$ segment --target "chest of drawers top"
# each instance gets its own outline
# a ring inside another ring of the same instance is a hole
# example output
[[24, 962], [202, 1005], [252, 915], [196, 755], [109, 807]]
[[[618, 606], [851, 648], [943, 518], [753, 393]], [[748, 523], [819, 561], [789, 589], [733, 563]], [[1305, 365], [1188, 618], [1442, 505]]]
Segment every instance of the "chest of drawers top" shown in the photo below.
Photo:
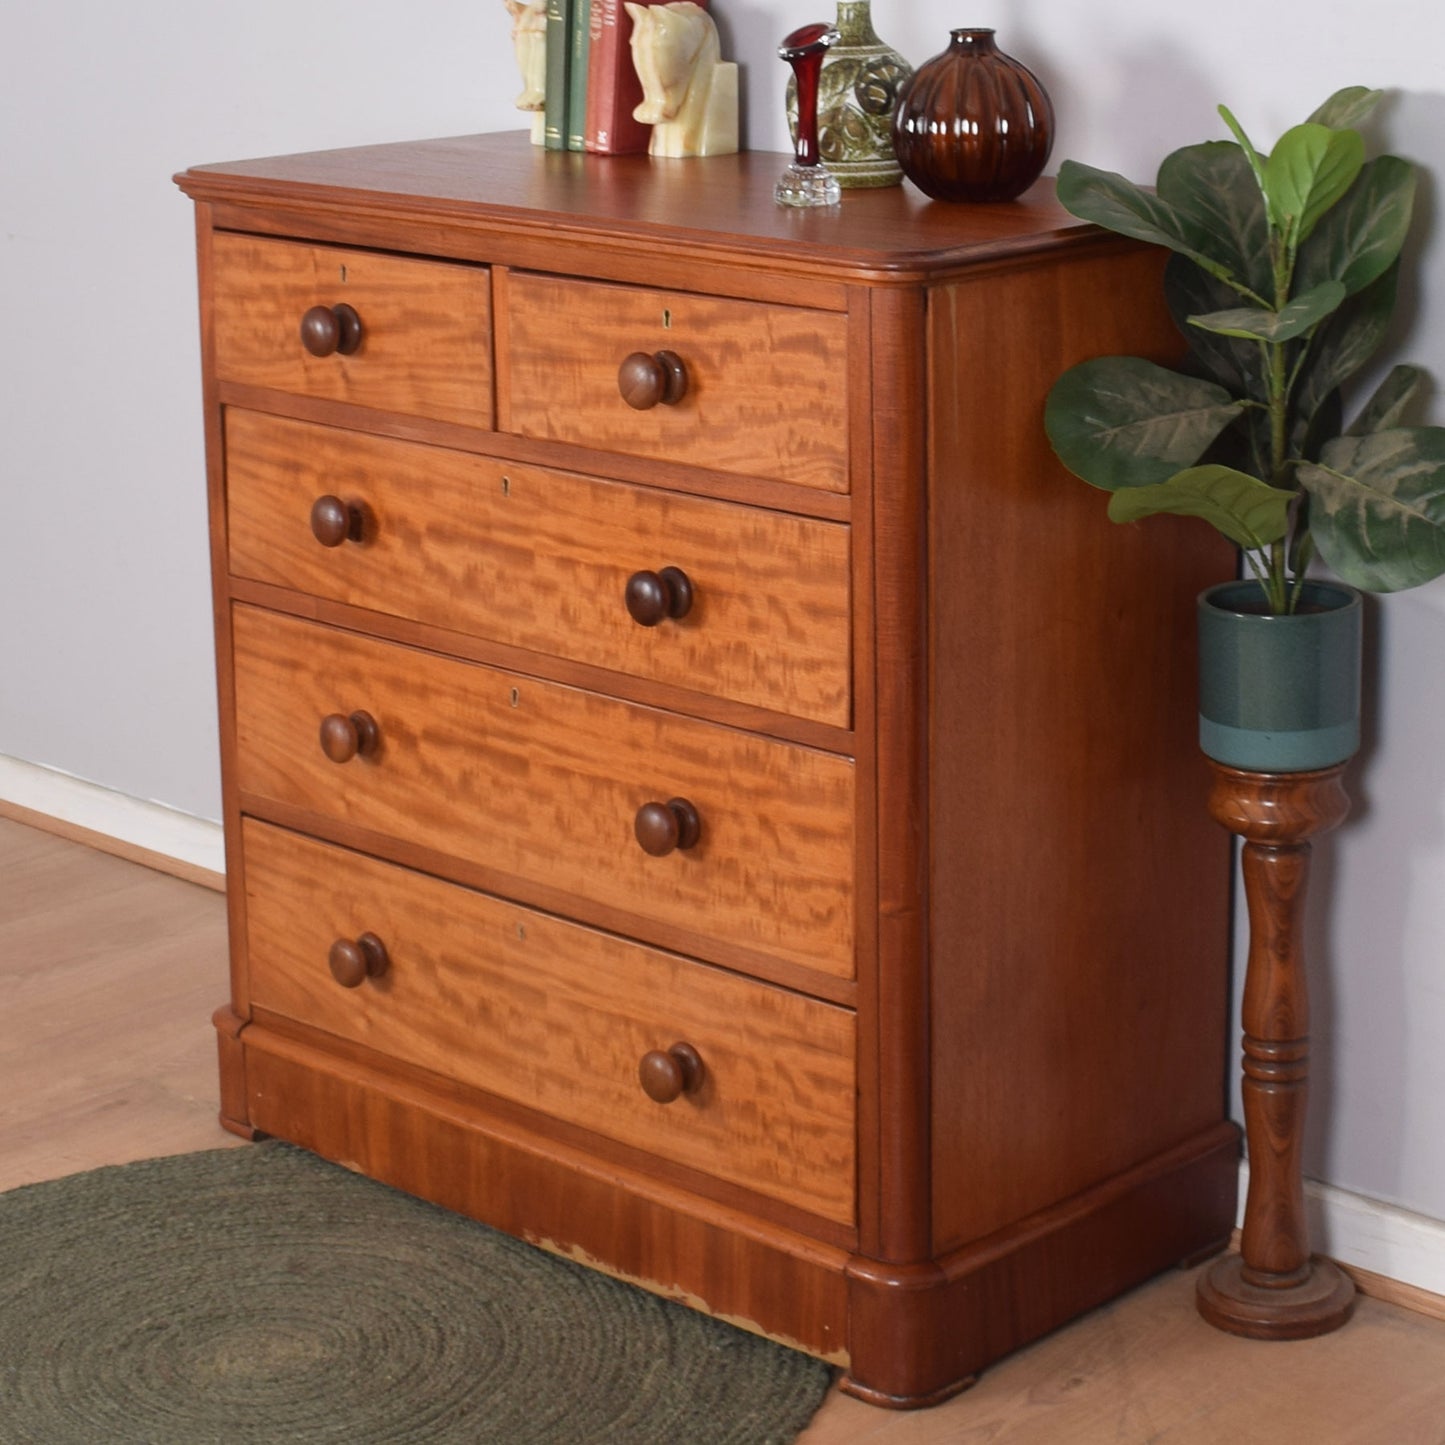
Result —
[[759, 152], [684, 161], [657, 161], [645, 156], [603, 157], [542, 150], [518, 132], [361, 147], [194, 167], [175, 177], [182, 191], [214, 206], [214, 224], [225, 227], [230, 206], [245, 208], [244, 229], [352, 240], [371, 235], [389, 246], [409, 234], [414, 252], [542, 268], [559, 245], [586, 236], [595, 275], [619, 269], [659, 285], [696, 288], [698, 262], [726, 258], [740, 276], [753, 272], [756, 290], [803, 304], [845, 304], [836, 287], [849, 281], [911, 283], [1094, 234], [1058, 205], [1046, 180], [1017, 202], [961, 208], [932, 203], [908, 186], [851, 192], [842, 207], [803, 212], [778, 206], [771, 193], [785, 157]]

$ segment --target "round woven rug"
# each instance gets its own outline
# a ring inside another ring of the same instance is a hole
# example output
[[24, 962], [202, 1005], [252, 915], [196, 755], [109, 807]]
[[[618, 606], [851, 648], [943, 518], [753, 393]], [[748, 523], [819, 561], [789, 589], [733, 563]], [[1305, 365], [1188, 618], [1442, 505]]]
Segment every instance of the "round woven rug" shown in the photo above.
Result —
[[268, 1143], [104, 1169], [0, 1194], [0, 1441], [7, 1445], [329, 1445], [411, 1445], [416, 1442], [516, 1445], [757, 1445], [794, 1440], [822, 1401], [831, 1372], [812, 1359], [543, 1252], [281, 1144]]

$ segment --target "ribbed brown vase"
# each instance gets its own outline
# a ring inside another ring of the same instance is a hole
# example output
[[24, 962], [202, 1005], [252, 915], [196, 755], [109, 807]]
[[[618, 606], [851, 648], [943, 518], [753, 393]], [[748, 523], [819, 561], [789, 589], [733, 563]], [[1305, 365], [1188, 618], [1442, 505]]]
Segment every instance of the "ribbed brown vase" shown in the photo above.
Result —
[[1054, 126], [1053, 106], [1039, 81], [1025, 66], [998, 50], [992, 29], [965, 28], [952, 31], [949, 49], [922, 65], [904, 86], [893, 118], [894, 147], [905, 175], [930, 197], [941, 200], [982, 202], [1014, 199], [1041, 175], [1051, 149]]

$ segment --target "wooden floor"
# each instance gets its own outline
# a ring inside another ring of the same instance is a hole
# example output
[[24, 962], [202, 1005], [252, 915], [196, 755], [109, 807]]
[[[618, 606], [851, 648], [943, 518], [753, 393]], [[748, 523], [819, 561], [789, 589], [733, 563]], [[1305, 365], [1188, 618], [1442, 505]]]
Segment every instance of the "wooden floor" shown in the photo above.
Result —
[[[226, 996], [223, 902], [217, 893], [0, 818], [0, 1190], [109, 1163], [238, 1143], [215, 1123], [214, 1045], [208, 1015]], [[1445, 1323], [1367, 1298], [1344, 1331], [1317, 1341], [1261, 1345], [1222, 1335], [1201, 1322], [1192, 1306], [1193, 1274], [1174, 1272], [987, 1371], [976, 1387], [933, 1411], [894, 1415], [833, 1394], [802, 1440], [807, 1445], [1162, 1445], [1445, 1445]]]

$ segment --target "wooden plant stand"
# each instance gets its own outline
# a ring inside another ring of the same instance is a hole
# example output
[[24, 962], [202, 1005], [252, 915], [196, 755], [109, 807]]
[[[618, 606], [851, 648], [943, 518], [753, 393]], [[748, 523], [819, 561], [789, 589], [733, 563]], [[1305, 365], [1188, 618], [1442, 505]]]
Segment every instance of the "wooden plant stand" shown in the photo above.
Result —
[[1250, 1174], [1240, 1254], [1224, 1255], [1199, 1280], [1197, 1303], [1203, 1318], [1220, 1329], [1258, 1339], [1301, 1339], [1328, 1333], [1344, 1324], [1354, 1303], [1353, 1282], [1333, 1262], [1310, 1255], [1302, 1182], [1301, 1160], [1308, 1082], [1309, 1019], [1301, 929], [1312, 837], [1328, 832], [1346, 817], [1350, 803], [1340, 781], [1344, 763], [1317, 772], [1254, 773], [1211, 762], [1214, 779], [1208, 806], [1215, 820], [1244, 840], [1242, 861], [1250, 934], [1243, 1007], [1243, 1102]]

